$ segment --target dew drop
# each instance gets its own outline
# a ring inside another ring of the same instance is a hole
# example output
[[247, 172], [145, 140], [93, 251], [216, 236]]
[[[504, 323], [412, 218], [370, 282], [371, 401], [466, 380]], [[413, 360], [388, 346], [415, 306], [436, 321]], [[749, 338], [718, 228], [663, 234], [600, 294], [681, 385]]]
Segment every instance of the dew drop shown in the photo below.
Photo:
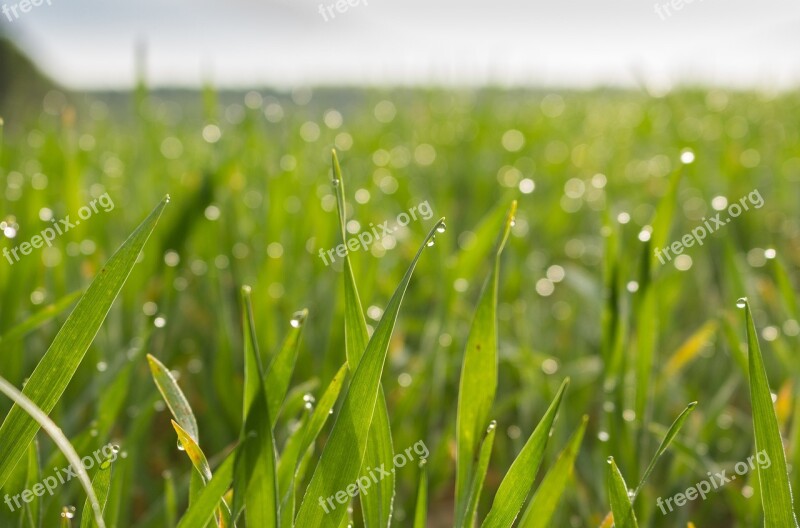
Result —
[[75, 514], [76, 508], [73, 506], [66, 506], [62, 508], [61, 517], [67, 519], [73, 519]]
[[314, 396], [309, 393], [308, 393], [303, 396], [303, 401], [306, 402], [312, 402], [312, 404], [315, 400]]
[[446, 230], [446, 224], [443, 222], [441, 222], [436, 228], [436, 232], [440, 233], [444, 233]]
[[492, 420], [489, 425], [487, 429], [487, 433], [488, 433], [494, 430], [497, 426], [497, 422], [494, 420]]
[[696, 401], [689, 403], [687, 407], [690, 409], [694, 409], [697, 406], [698, 402]]
[[339, 186], [340, 182], [341, 181], [337, 178], [336, 178], [332, 180], [332, 184], [335, 188]]
[[736, 303], [737, 308], [738, 308], [742, 309], [746, 307], [747, 303], [747, 299], [746, 297], [742, 297], [737, 300]]
[[185, 449], [179, 439], [177, 442], [177, 449], [180, 451], [185, 451]]
[[302, 310], [294, 313], [290, 322], [291, 326], [294, 328], [299, 328], [303, 325], [307, 315], [307, 310]]
[[607, 463], [610, 464], [612, 464], [614, 462], [614, 458], [613, 456], [609, 456], [607, 459]]
[[435, 236], [433, 236], [426, 242], [426, 246], [428, 247], [431, 247], [435, 245]]
[[169, 194], [168, 193], [165, 197], [165, 201], [166, 203], [170, 203], [171, 199], [171, 198]]
[[313, 404], [310, 402], [306, 402], [304, 405], [304, 407], [305, 409], [310, 411], [313, 410]]
[[510, 227], [515, 227], [516, 223], [516, 222], [515, 218], [512, 218], [510, 222]]

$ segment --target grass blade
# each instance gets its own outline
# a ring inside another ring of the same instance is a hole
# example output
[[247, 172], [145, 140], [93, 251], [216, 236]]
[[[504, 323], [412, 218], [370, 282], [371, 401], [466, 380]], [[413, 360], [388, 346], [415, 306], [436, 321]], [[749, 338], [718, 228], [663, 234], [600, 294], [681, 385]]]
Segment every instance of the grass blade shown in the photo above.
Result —
[[613, 457], [608, 457], [607, 480], [607, 486], [615, 528], [639, 528], [625, 481], [615, 462]]
[[300, 526], [337, 527], [346, 513], [345, 508], [336, 508], [327, 515], [318, 501], [320, 497], [325, 498], [343, 490], [356, 479], [364, 458], [368, 434], [380, 388], [380, 381], [390, 341], [404, 295], [419, 258], [429, 242], [443, 226], [443, 218], [434, 227], [426, 237], [392, 297], [368, 344], [365, 352], [354, 373], [342, 407], [315, 470], [300, 507], [296, 524]]
[[537, 471], [543, 458], [545, 449], [560, 405], [569, 382], [567, 377], [562, 383], [556, 395], [545, 414], [512, 464], [497, 491], [490, 511], [482, 525], [483, 528], [502, 528], [511, 526], [521, 510], [533, 486]]
[[40, 408], [22, 392], [21, 392], [4, 378], [0, 376], [0, 391], [14, 401], [15, 407], [20, 409], [24, 413], [48, 434], [67, 459], [82, 486], [85, 490], [98, 528], [106, 528], [102, 515], [102, 509], [93, 488], [87, 472], [82, 463], [80, 457], [59, 427], [48, 417], [44, 411]]
[[[268, 398], [257, 343], [252, 305], [250, 296], [251, 288], [245, 285], [242, 289], [243, 323], [246, 360], [245, 365], [245, 398], [244, 402], [245, 420], [241, 435], [242, 446], [236, 458], [235, 469], [234, 520], [241, 506], [245, 505], [245, 520], [247, 525], [271, 528], [278, 526], [280, 520], [276, 453]], [[258, 441], [246, 441], [252, 438]], [[245, 502], [240, 502], [242, 495]]]
[[425, 528], [427, 520], [427, 501], [428, 487], [427, 464], [425, 458], [419, 463], [420, 471], [420, 476], [417, 491], [417, 497], [415, 509], [414, 523], [413, 528]]
[[29, 318], [9, 329], [4, 335], [0, 336], [0, 343], [8, 344], [22, 338], [28, 333], [34, 330], [67, 308], [82, 295], [83, 291], [76, 291], [65, 296], [53, 303], [39, 310]]
[[471, 528], [474, 526], [474, 517], [483, 487], [491, 456], [496, 432], [496, 422], [492, 421], [487, 429], [485, 436], [480, 447], [477, 463], [474, 468], [468, 497], [464, 509], [460, 511], [461, 515], [456, 520], [456, 526]]
[[344, 364], [333, 378], [302, 430], [291, 436], [284, 447], [280, 460], [278, 470], [279, 489], [281, 497], [281, 511], [282, 519], [289, 519], [288, 524], [284, 522], [289, 527], [294, 519], [294, 507], [295, 479], [302, 480], [303, 476], [298, 471], [302, 457], [309, 449], [322, 430], [338, 398], [348, 373], [347, 364]]
[[174, 377], [168, 368], [156, 358], [148, 353], [147, 358], [153, 379], [164, 400], [181, 430], [186, 432], [195, 443], [199, 443], [199, 431], [196, 419], [189, 403]]
[[750, 395], [753, 412], [753, 422], [755, 437], [755, 447], [757, 453], [765, 452], [771, 463], [766, 469], [762, 464], [757, 464], [762, 506], [764, 511], [765, 528], [785, 528], [798, 526], [794, 511], [784, 449], [769, 385], [768, 379], [749, 304], [746, 299], [740, 299], [736, 304], [745, 309], [745, 315], [748, 350], [748, 360], [750, 384]]
[[[111, 484], [112, 474], [111, 458], [106, 458], [99, 466], [97, 471], [92, 481], [92, 486], [97, 496], [101, 509], [104, 510], [108, 499]], [[98, 528], [91, 513], [91, 505], [89, 500], [87, 499], [82, 512], [81, 524], [81, 528]]]
[[266, 375], [266, 386], [270, 388], [267, 395], [270, 416], [274, 427], [290, 385], [298, 354], [300, 339], [305, 320], [308, 314], [308, 310], [304, 309], [295, 314], [290, 325], [290, 329], [279, 352], [270, 363]]
[[698, 402], [690, 402], [687, 406], [676, 419], [670, 427], [656, 452], [645, 471], [631, 499], [631, 503], [635, 500], [655, 466], [660, 457], [664, 454], [673, 440], [677, 435], [688, 417], [695, 408]]
[[[345, 311], [344, 315], [345, 335], [345, 351], [350, 371], [354, 373], [369, 341], [366, 322], [348, 251], [344, 258], [344, 293]], [[370, 427], [364, 464], [364, 474], [367, 467], [391, 467], [394, 454], [389, 417], [382, 385], [378, 392], [378, 398]], [[394, 474], [392, 472], [388, 477], [382, 478], [370, 492], [360, 496], [365, 527], [385, 527], [390, 524], [395, 482]], [[343, 243], [347, 246], [344, 182], [335, 149], [332, 155], [333, 172], [334, 184], [337, 200], [339, 224]]]
[[571, 438], [567, 446], [559, 455], [556, 461], [547, 473], [527, 507], [519, 523], [519, 528], [546, 528], [550, 526], [550, 522], [562, 495], [572, 474], [575, 461], [580, 448], [588, 421], [588, 417], [584, 416], [581, 424]]
[[471, 515], [467, 510], [475, 456], [479, 448], [479, 444], [489, 421], [489, 414], [494, 400], [497, 382], [497, 295], [500, 266], [500, 257], [510, 232], [516, 210], [516, 200], [511, 205], [501, 229], [498, 239], [491, 273], [487, 279], [480, 296], [467, 340], [460, 380], [458, 397], [457, 424], [456, 509], [456, 518], [470, 519]]
[[[169, 199], [165, 198], [136, 229], [99, 272], [56, 336], [53, 342], [31, 375], [22, 393], [46, 414], [53, 410], [73, 376], [127, 278]], [[18, 461], [24, 458], [25, 451], [40, 427], [37, 421], [15, 404], [0, 427], [0, 451], [4, 455], [0, 461], [0, 487], [4, 484]]]

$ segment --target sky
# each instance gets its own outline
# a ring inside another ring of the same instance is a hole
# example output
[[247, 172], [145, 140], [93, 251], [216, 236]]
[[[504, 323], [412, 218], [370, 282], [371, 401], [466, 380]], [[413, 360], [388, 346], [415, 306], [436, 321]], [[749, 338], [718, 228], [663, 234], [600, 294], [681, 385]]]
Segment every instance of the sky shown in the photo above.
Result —
[[796, 0], [691, 0], [550, 0], [339, 0], [346, 10], [338, 12], [335, 0], [132, 0], [36, 0], [42, 4], [21, 13], [18, 0], [0, 0], [9, 14], [0, 14], [0, 31], [8, 34], [54, 79], [71, 88], [128, 88], [134, 84], [136, 47], [144, 48], [146, 78], [151, 85], [197, 87], [206, 80], [223, 87], [292, 86], [307, 84], [435, 85], [482, 84], [559, 86], [634, 85], [643, 83], [656, 89], [687, 83], [783, 88], [800, 84], [800, 3]]

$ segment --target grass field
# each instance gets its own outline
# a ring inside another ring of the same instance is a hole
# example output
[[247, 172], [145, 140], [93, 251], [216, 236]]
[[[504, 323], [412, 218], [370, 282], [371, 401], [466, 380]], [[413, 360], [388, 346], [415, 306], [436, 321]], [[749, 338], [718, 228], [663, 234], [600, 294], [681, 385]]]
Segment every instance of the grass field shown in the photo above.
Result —
[[[2, 247], [10, 251], [0, 261], [0, 375], [49, 415], [80, 457], [101, 453], [88, 473], [107, 526], [136, 527], [227, 525], [262, 526], [335, 526], [426, 526], [518, 526], [611, 526], [612, 507], [617, 526], [781, 527], [794, 523], [789, 485], [798, 490], [800, 457], [797, 272], [800, 261], [800, 97], [792, 95], [684, 88], [659, 97], [633, 91], [299, 89], [289, 93], [150, 92], [142, 86], [130, 96], [48, 94], [27, 120], [4, 123], [0, 148]], [[91, 526], [93, 514], [78, 476], [12, 509], [13, 497], [70, 464], [50, 438], [29, 415], [0, 398], [0, 495], [12, 498], [0, 507], [0, 527]], [[347, 507], [334, 497], [382, 462], [398, 466]], [[730, 479], [702, 497], [660, 505], [724, 470]], [[343, 237], [338, 210], [344, 204], [344, 230], [353, 241], [347, 261], [337, 250]], [[69, 216], [50, 246], [34, 240]], [[332, 171], [332, 148], [341, 162], [341, 176]], [[669, 259], [654, 253], [670, 246]], [[746, 313], [754, 323], [748, 339]], [[404, 275], [418, 256], [413, 276]]]

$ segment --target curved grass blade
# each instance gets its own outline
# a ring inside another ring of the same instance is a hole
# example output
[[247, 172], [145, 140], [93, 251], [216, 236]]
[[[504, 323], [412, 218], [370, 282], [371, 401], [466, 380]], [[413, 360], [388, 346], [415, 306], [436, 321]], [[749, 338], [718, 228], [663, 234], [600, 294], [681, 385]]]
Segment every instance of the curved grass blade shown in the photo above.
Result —
[[[107, 458], [100, 464], [97, 472], [92, 480], [92, 486], [95, 491], [102, 510], [105, 510], [106, 505], [108, 498], [111, 484], [112, 470], [111, 458]], [[87, 498], [83, 508], [81, 522], [81, 528], [98, 528], [91, 513], [91, 504]]]
[[629, 495], [626, 483], [615, 462], [613, 457], [608, 457], [607, 480], [607, 486], [615, 528], [638, 528], [638, 525]]
[[[168, 195], [137, 228], [109, 260], [95, 278], [56, 336], [53, 342], [31, 375], [23, 391], [26, 397], [38, 406], [45, 415], [52, 411], [68, 385], [132, 269], [169, 199]], [[40, 427], [36, 420], [15, 404], [0, 427], [0, 452], [4, 454], [0, 461], [0, 487], [5, 483], [14, 467], [24, 457], [25, 451]]]
[[757, 465], [761, 500], [764, 512], [765, 528], [785, 528], [798, 526], [794, 510], [784, 449], [770, 390], [769, 383], [752, 316], [749, 303], [746, 299], [742, 299], [737, 304], [744, 303], [748, 351], [748, 360], [750, 384], [750, 395], [753, 412], [753, 419], [756, 453], [764, 452], [771, 462], [769, 466]]
[[495, 395], [497, 383], [497, 295], [500, 267], [500, 258], [514, 220], [517, 204], [515, 200], [511, 205], [497, 240], [492, 270], [484, 285], [477, 305], [466, 345], [459, 386], [457, 416], [456, 516], [456, 518], [468, 519], [472, 518], [467, 510], [475, 457], [482, 437], [489, 421], [489, 416]]
[[221, 465], [217, 468], [207, 486], [202, 490], [197, 498], [190, 506], [178, 524], [178, 528], [191, 528], [204, 527], [208, 522], [212, 520], [214, 513], [223, 497], [230, 485], [233, 478], [233, 469], [237, 450], [227, 456]]
[[327, 514], [318, 501], [335, 494], [355, 481], [364, 459], [368, 434], [380, 388], [380, 382], [389, 344], [403, 298], [418, 260], [428, 244], [443, 224], [442, 218], [427, 235], [392, 297], [354, 373], [343, 404], [302, 501], [296, 521], [297, 526], [337, 527], [346, 513], [344, 508], [336, 508]]
[[152, 355], [148, 354], [146, 355], [153, 379], [164, 400], [181, 429], [186, 432], [195, 443], [199, 443], [199, 431], [196, 419], [189, 403], [173, 375], [165, 365]]
[[[345, 352], [350, 371], [355, 372], [369, 341], [366, 322], [348, 251], [344, 258], [344, 294]], [[362, 474], [367, 472], [367, 467], [391, 467], [394, 454], [389, 417], [382, 385], [380, 385], [376, 404], [370, 427]], [[365, 527], [385, 527], [390, 524], [394, 494], [395, 479], [394, 472], [379, 481], [368, 493], [361, 494], [360, 499]], [[333, 174], [335, 191], [337, 198], [338, 218], [343, 243], [347, 246], [344, 182], [335, 149], [332, 154]]]
[[59, 427], [48, 417], [44, 411], [40, 408], [22, 392], [21, 392], [4, 378], [0, 376], [0, 391], [14, 401], [15, 407], [26, 413], [33, 421], [47, 433], [62, 452], [73, 469], [86, 493], [98, 528], [106, 528], [102, 515], [102, 509], [93, 488], [87, 472], [82, 463], [80, 457]]
[[676, 374], [687, 364], [693, 360], [716, 332], [718, 328], [718, 322], [715, 320], [709, 320], [691, 335], [668, 360], [662, 371], [662, 377], [666, 380]]
[[631, 498], [631, 503], [635, 500], [655, 466], [660, 457], [664, 454], [673, 440], [677, 435], [690, 414], [695, 408], [698, 402], [690, 402], [687, 406], [676, 419], [670, 427], [655, 454], [651, 460]]
[[584, 416], [581, 424], [571, 438], [567, 446], [559, 455], [556, 461], [547, 473], [527, 507], [519, 523], [519, 528], [547, 528], [550, 524], [553, 515], [569, 480], [573, 472], [574, 465], [585, 431], [588, 421], [588, 416]]
[[457, 517], [455, 526], [459, 527], [472, 528], [474, 524], [475, 513], [488, 469], [492, 451], [496, 430], [496, 422], [492, 421], [487, 429], [485, 436], [480, 447], [477, 463], [474, 467], [468, 498], [464, 508]]
[[4, 334], [0, 338], [0, 343], [7, 344], [22, 338], [28, 333], [34, 330], [64, 310], [68, 307], [84, 293], [79, 290], [69, 294], [39, 310], [27, 319], [23, 321], [11, 328]]
[[427, 469], [427, 463], [424, 458], [419, 464], [420, 470], [420, 475], [418, 487], [413, 528], [426, 528], [427, 507], [428, 482]]
[[542, 461], [549, 436], [565, 391], [570, 382], [568, 377], [562, 383], [556, 395], [545, 414], [512, 464], [498, 489], [488, 515], [482, 524], [482, 528], [503, 528], [511, 526], [521, 510], [528, 495], [534, 483], [537, 471]]

